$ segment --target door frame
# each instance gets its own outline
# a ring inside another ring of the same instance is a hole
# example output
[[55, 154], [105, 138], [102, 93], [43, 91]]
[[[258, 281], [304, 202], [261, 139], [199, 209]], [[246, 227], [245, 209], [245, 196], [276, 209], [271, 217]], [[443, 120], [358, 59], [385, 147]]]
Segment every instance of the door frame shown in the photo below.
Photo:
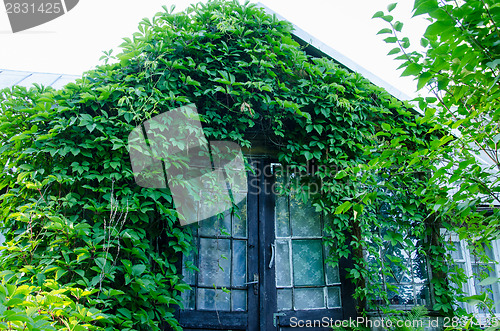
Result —
[[[247, 281], [252, 282], [254, 273], [259, 276], [258, 289], [256, 295], [253, 289], [253, 285], [248, 285], [247, 296], [247, 312], [184, 310], [177, 309], [177, 318], [182, 327], [187, 330], [211, 329], [216, 330], [235, 330], [264, 331], [279, 330], [280, 326], [284, 327], [292, 325], [290, 320], [293, 316], [300, 320], [312, 320], [327, 317], [336, 320], [344, 320], [357, 317], [356, 302], [353, 296], [355, 288], [353, 281], [347, 278], [349, 268], [353, 267], [352, 258], [341, 258], [339, 262], [339, 276], [341, 284], [341, 308], [331, 309], [319, 309], [296, 311], [282, 311], [285, 315], [278, 318], [275, 326], [274, 315], [277, 311], [276, 263], [269, 268], [272, 257], [271, 245], [275, 239], [275, 196], [273, 190], [275, 182], [275, 178], [271, 164], [276, 163], [277, 159], [265, 158], [254, 158], [249, 157], [248, 162], [255, 170], [255, 174], [249, 173], [248, 180], [247, 211], [248, 242], [247, 251]], [[308, 331], [325, 330], [325, 328], [307, 328]]]
[[[247, 311], [243, 312], [235, 311], [214, 311], [192, 310], [184, 310], [178, 309], [176, 313], [176, 317], [183, 329], [190, 330], [226, 330], [238, 330], [259, 331], [259, 317], [260, 313], [259, 304], [259, 296], [261, 291], [260, 282], [257, 285], [257, 292], [254, 292], [254, 284], [247, 285]], [[247, 178], [248, 182], [247, 207], [247, 233], [248, 237], [247, 250], [247, 282], [252, 282], [254, 273], [259, 275], [259, 226], [258, 222], [260, 206], [259, 204], [261, 180], [258, 169], [255, 174], [249, 173]], [[256, 164], [260, 167], [261, 161], [249, 158], [248, 160], [251, 165]], [[182, 258], [179, 262], [182, 264]], [[178, 270], [182, 270], [182, 266]]]
[[[263, 240], [259, 240], [259, 257], [261, 262], [259, 265], [260, 276], [262, 280], [260, 289], [261, 297], [260, 301], [261, 305], [260, 326], [260, 330], [278, 330], [282, 327], [286, 327], [291, 325], [290, 319], [294, 317], [298, 320], [320, 320], [324, 317], [332, 318], [334, 321], [339, 320], [356, 319], [357, 315], [356, 307], [357, 303], [353, 296], [355, 291], [355, 287], [352, 281], [347, 278], [349, 269], [354, 267], [351, 253], [348, 258], [343, 257], [339, 261], [339, 273], [341, 297], [341, 308], [334, 308], [316, 309], [296, 311], [281, 311], [286, 315], [274, 317], [277, 312], [276, 262], [269, 269], [269, 266], [272, 256], [271, 246], [275, 241], [275, 196], [273, 189], [275, 182], [274, 170], [271, 164], [279, 162], [274, 159], [264, 159], [260, 166], [262, 167], [260, 185], [263, 188], [260, 193], [259, 200], [262, 206], [259, 210], [259, 234]], [[318, 330], [325, 330], [325, 328], [306, 328], [311, 331]], [[293, 329], [302, 329], [297, 327]]]

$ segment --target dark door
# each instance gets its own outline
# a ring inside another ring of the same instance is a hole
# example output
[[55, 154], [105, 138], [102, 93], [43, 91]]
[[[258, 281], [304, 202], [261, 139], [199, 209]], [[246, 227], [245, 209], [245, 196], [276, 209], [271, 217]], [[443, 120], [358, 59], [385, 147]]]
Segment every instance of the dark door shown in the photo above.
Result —
[[[192, 228], [198, 249], [197, 253], [184, 258], [184, 264], [194, 264], [200, 272], [189, 272], [185, 266], [182, 271], [186, 280], [194, 289], [184, 295], [185, 309], [179, 312], [179, 321], [185, 330], [284, 330], [291, 328], [297, 330], [302, 321], [313, 320], [331, 321], [348, 318], [354, 313], [352, 289], [344, 279], [345, 262], [337, 269], [324, 264], [326, 253], [322, 240], [323, 219], [308, 202], [293, 195], [277, 195], [277, 184], [285, 184], [289, 175], [276, 175], [275, 164], [267, 160], [251, 160], [253, 171], [248, 177], [248, 196], [232, 212], [228, 211], [225, 215], [205, 220]], [[316, 329], [327, 330], [326, 326]]]
[[287, 194], [281, 193], [280, 187], [286, 186], [292, 181], [300, 181], [299, 175], [283, 171], [272, 171], [274, 176], [267, 176], [267, 185], [273, 189], [269, 196], [265, 213], [264, 238], [261, 249], [270, 253], [268, 261], [263, 269], [263, 277], [267, 282], [266, 293], [268, 298], [263, 302], [265, 315], [261, 322], [261, 330], [329, 330], [336, 320], [347, 320], [356, 316], [355, 301], [353, 297], [354, 287], [350, 281], [346, 279], [346, 268], [352, 267], [351, 260], [341, 259], [338, 268], [324, 262], [329, 254], [323, 240], [324, 217], [312, 205], [309, 196], [295, 192]]
[[[248, 175], [248, 192], [246, 198], [239, 203], [231, 210], [226, 211], [223, 215], [219, 215], [190, 226], [198, 250], [190, 256], [183, 256], [183, 273], [185, 281], [194, 289], [183, 294], [185, 309], [179, 311], [179, 321], [185, 330], [244, 330], [255, 331], [259, 330], [259, 306], [260, 278], [258, 261], [259, 219], [259, 195], [261, 179], [260, 168], [263, 164], [258, 161], [253, 161], [250, 166], [254, 169]], [[194, 272], [189, 270], [189, 264], [197, 267], [200, 271]]]

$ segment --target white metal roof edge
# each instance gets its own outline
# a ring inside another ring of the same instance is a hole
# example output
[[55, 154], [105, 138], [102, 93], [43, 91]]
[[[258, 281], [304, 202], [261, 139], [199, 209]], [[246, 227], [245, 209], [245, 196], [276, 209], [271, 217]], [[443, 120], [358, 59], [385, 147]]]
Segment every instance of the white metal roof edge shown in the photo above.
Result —
[[9, 74], [9, 73], [16, 74], [24, 74], [24, 76], [20, 76], [19, 80], [12, 84], [7, 86], [0, 86], [0, 88], [10, 87], [16, 85], [22, 84], [22, 82], [30, 77], [35, 74], [40, 75], [46, 75], [52, 78], [56, 78], [49, 84], [45, 84], [43, 85], [50, 86], [56, 85], [57, 82], [61, 80], [67, 80], [67, 82], [74, 81], [82, 76], [77, 75], [59, 74], [42, 72], [28, 71], [20, 70], [4, 69], [0, 68], [0, 76], [4, 73]]
[[293, 23], [284, 17], [258, 1], [257, 5], [263, 8], [268, 14], [275, 15], [278, 19], [290, 22], [293, 26], [294, 30], [292, 34], [306, 43], [310, 45], [328, 57], [352, 71], [360, 74], [374, 84], [385, 89], [390, 94], [396, 98], [403, 101], [411, 100], [412, 98], [403, 92], [353, 61], [338, 51], [327, 45]]

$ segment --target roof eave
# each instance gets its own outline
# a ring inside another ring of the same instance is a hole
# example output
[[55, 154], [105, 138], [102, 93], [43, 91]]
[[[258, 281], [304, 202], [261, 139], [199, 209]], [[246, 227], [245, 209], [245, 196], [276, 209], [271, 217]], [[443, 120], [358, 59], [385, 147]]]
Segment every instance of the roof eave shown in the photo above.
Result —
[[306, 52], [314, 57], [325, 57], [330, 59], [353, 72], [357, 72], [374, 84], [385, 89], [390, 94], [399, 100], [404, 101], [410, 101], [412, 98], [403, 92], [353, 61], [338, 51], [327, 45], [302, 29], [265, 5], [259, 2], [257, 5], [263, 8], [268, 14], [275, 15], [278, 19], [287, 21], [291, 23], [294, 29], [292, 33], [298, 43], [306, 47]]

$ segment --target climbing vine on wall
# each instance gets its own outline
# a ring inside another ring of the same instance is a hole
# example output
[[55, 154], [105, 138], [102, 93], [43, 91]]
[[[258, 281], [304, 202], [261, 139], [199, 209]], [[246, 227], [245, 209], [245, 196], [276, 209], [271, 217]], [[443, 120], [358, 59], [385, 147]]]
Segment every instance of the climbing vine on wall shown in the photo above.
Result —
[[[397, 156], [406, 153], [424, 153], [428, 143], [437, 132], [432, 132], [408, 106], [390, 96], [387, 92], [330, 60], [311, 58], [292, 38], [290, 24], [269, 15], [253, 4], [241, 5], [234, 1], [210, 1], [206, 4], [198, 4], [179, 14], [167, 9], [140, 23], [138, 32], [123, 42], [120, 54], [106, 53], [103, 64], [58, 91], [38, 86], [30, 88], [15, 87], [1, 91], [0, 140], [2, 228], [7, 238], [0, 259], [4, 283], [33, 286], [46, 291], [55, 281], [60, 291], [84, 307], [93, 308], [101, 318], [90, 322], [90, 326], [111, 330], [157, 330], [167, 324], [178, 329], [173, 310], [181, 303], [180, 293], [189, 287], [181, 280], [179, 258], [192, 250], [190, 232], [179, 225], [171, 196], [167, 189], [142, 188], [135, 184], [127, 148], [127, 136], [137, 126], [156, 115], [189, 103], [195, 104], [203, 120], [204, 131], [208, 139], [233, 141], [250, 150], [257, 136], [277, 151], [279, 160], [290, 169], [306, 174], [299, 187], [326, 216], [325, 239], [330, 250], [329, 263], [336, 264], [340, 258], [353, 257], [355, 264], [348, 274], [357, 285], [356, 296], [362, 309], [389, 304], [387, 283], [379, 276], [389, 274], [392, 268], [385, 262], [392, 247], [416, 250], [430, 261], [433, 268], [444, 268], [441, 259], [444, 249], [432, 232], [440, 230], [419, 200], [419, 192], [427, 187], [428, 170], [412, 168], [407, 172]], [[62, 309], [58, 315], [43, 307], [38, 312], [59, 329], [70, 316], [77, 325], [79, 320]], [[385, 171], [369, 172], [369, 167], [383, 153], [394, 153]], [[451, 297], [442, 290], [435, 295], [436, 310], [451, 311]], [[321, 182], [321, 191], [314, 193], [306, 190], [312, 180]], [[446, 280], [433, 279], [434, 289], [447, 288]], [[405, 268], [401, 257], [394, 256], [392, 263]], [[77, 295], [75, 291], [87, 291], [85, 296]], [[90, 328], [83, 319], [80, 327]], [[382, 246], [387, 254], [379, 254]]]

